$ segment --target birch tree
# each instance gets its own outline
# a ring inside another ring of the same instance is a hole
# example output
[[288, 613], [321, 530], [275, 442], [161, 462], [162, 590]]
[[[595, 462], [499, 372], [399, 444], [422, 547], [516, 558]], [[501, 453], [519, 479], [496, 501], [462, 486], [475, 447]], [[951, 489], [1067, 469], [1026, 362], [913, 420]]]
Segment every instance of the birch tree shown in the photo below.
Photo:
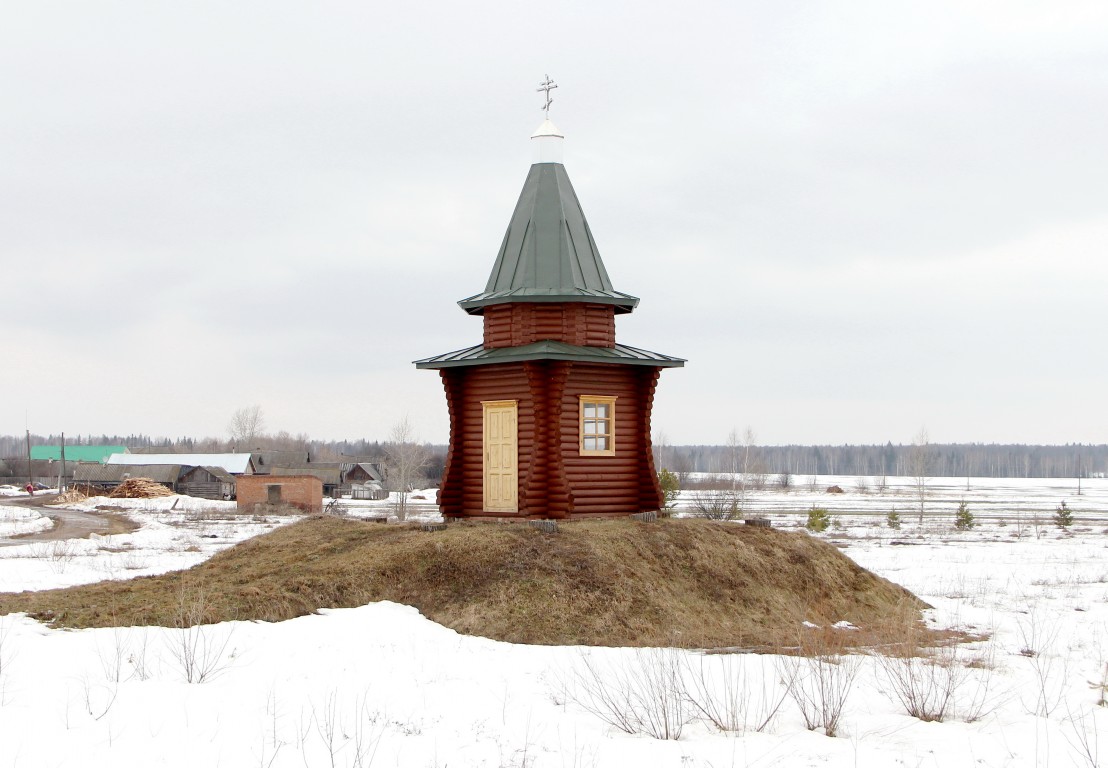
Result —
[[240, 408], [234, 412], [228, 429], [232, 442], [237, 446], [245, 446], [247, 450], [253, 447], [256, 439], [262, 435], [265, 427], [264, 416], [260, 404]]
[[919, 507], [919, 525], [923, 526], [927, 485], [932, 469], [934, 458], [926, 428], [921, 428], [915, 437], [908, 458], [908, 467], [912, 477]]
[[394, 486], [397, 493], [396, 513], [399, 521], [406, 520], [408, 496], [416, 479], [420, 478], [430, 459], [430, 453], [426, 446], [418, 442], [408, 416], [406, 414], [390, 431], [389, 440], [384, 447], [386, 459], [385, 463], [390, 484]]

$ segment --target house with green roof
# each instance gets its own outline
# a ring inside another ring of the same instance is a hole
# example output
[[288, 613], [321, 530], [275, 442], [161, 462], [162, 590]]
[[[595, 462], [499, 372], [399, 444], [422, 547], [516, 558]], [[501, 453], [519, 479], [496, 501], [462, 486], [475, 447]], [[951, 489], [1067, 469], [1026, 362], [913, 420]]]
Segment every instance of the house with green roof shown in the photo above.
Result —
[[[106, 463], [109, 456], [115, 454], [129, 453], [126, 446], [67, 445], [65, 445], [65, 461], [70, 462], [87, 462]], [[31, 460], [61, 461], [62, 456], [62, 446], [58, 445], [31, 446]]]

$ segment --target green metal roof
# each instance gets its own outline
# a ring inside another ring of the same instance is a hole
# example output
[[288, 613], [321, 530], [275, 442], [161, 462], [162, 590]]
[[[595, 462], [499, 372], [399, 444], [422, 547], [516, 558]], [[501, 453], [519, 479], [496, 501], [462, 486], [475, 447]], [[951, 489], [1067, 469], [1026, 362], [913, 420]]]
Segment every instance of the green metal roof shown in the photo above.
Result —
[[485, 306], [511, 302], [585, 302], [614, 305], [617, 313], [630, 312], [638, 305], [638, 298], [614, 290], [577, 197], [562, 163], [545, 162], [532, 164], [484, 292], [460, 301], [459, 305], [471, 314], [481, 314]]
[[536, 360], [560, 360], [660, 367], [683, 367], [685, 360], [678, 358], [618, 344], [614, 348], [572, 345], [549, 340], [516, 347], [486, 348], [479, 345], [414, 362], [418, 369], [437, 369]]
[[[65, 450], [65, 457], [67, 461], [79, 461], [104, 463], [109, 455], [127, 452], [127, 447], [120, 446], [66, 445]], [[61, 460], [61, 445], [44, 445], [31, 447], [31, 460]]]

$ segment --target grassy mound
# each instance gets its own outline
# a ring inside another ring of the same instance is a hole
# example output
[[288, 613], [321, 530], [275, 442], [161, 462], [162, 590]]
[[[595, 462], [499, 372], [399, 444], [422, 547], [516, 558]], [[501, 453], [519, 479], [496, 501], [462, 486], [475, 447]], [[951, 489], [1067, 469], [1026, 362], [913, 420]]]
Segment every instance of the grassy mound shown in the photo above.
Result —
[[206, 622], [236, 619], [283, 620], [327, 607], [352, 607], [383, 599], [411, 605], [434, 621], [462, 632], [513, 642], [537, 644], [772, 648], [795, 641], [802, 620], [824, 625], [844, 619], [863, 629], [876, 629], [894, 616], [915, 616], [923, 605], [904, 589], [861, 568], [832, 546], [801, 533], [698, 520], [664, 520], [648, 524], [616, 520], [563, 523], [555, 535], [518, 525], [457, 523], [437, 532], [317, 516], [238, 545], [189, 570], [158, 576], [35, 593], [0, 594], [0, 614], [21, 611], [58, 626], [178, 625], [200, 605]]

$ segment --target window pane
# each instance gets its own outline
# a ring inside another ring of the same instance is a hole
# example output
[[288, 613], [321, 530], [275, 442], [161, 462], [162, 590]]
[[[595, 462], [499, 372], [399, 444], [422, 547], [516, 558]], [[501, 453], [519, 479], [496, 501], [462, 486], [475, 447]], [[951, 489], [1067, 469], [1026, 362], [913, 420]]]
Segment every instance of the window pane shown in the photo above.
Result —
[[580, 451], [589, 453], [608, 454], [614, 452], [614, 418], [615, 406], [614, 399], [606, 396], [583, 396], [580, 400]]

